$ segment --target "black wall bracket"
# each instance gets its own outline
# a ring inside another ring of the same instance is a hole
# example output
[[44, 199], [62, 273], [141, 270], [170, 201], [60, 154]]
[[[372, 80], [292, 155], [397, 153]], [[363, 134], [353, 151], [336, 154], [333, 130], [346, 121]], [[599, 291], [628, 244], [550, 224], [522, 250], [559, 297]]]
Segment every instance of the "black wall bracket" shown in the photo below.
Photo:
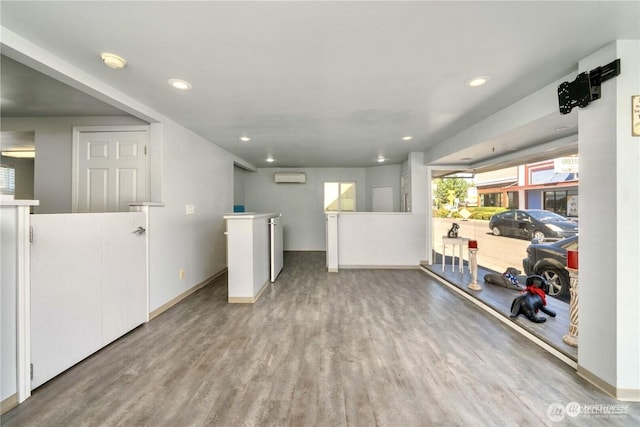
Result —
[[604, 66], [598, 67], [588, 72], [580, 73], [573, 82], [563, 82], [558, 87], [558, 93], [559, 109], [561, 114], [569, 114], [575, 106], [582, 108], [586, 107], [589, 103], [598, 99], [601, 97], [601, 83], [620, 74], [620, 59], [617, 59], [612, 62]]

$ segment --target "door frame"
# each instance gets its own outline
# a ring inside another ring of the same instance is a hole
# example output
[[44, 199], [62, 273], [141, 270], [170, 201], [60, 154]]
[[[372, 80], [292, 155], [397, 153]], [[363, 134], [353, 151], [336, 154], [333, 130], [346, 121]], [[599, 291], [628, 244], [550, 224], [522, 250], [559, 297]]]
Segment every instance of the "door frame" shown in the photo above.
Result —
[[[84, 132], [137, 132], [141, 131], [146, 133], [147, 154], [149, 153], [151, 143], [150, 138], [149, 125], [134, 125], [110, 126], [104, 125], [102, 126], [73, 126], [72, 131], [72, 213], [78, 213], [79, 197], [78, 191], [79, 181], [79, 157], [80, 149], [79, 145], [80, 141], [80, 134]], [[150, 187], [149, 155], [145, 155], [145, 189], [144, 200], [150, 200]]]

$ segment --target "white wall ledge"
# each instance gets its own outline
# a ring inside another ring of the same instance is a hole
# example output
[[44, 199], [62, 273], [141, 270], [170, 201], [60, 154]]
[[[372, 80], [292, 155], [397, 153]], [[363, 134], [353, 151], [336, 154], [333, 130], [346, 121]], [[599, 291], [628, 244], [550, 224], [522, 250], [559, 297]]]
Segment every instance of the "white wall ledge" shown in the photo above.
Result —
[[162, 202], [131, 202], [127, 205], [131, 207], [134, 206], [144, 206], [159, 207], [163, 207], [166, 205]]
[[18, 200], [0, 199], [0, 206], [39, 206], [40, 202], [39, 200]]
[[333, 212], [325, 211], [325, 215], [331, 214], [346, 215], [380, 215], [378, 216], [387, 215], [394, 215], [407, 216], [415, 214], [416, 213], [410, 212], [363, 212], [365, 211], [359, 212]]
[[238, 219], [252, 219], [267, 218], [278, 217], [282, 214], [274, 213], [262, 213], [248, 212], [246, 213], [230, 213], [223, 216], [224, 219], [229, 219], [233, 220]]

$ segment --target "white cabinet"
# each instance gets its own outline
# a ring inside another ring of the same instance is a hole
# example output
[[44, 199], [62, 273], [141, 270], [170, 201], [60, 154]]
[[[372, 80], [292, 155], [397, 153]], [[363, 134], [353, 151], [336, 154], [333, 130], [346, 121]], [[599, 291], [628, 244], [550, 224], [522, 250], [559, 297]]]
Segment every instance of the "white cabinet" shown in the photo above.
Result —
[[146, 321], [148, 314], [146, 271], [146, 237], [135, 232], [139, 226], [144, 226], [146, 220], [144, 212], [122, 212], [118, 213], [52, 214], [33, 215], [31, 221], [33, 228], [33, 242], [31, 246], [31, 336], [33, 372], [31, 387], [35, 388]]
[[[248, 213], [244, 214], [231, 214], [223, 216], [227, 223], [228, 290], [228, 303], [253, 303], [257, 300], [270, 281], [271, 275], [271, 245], [270, 220], [275, 219], [277, 223], [276, 227], [282, 227], [281, 214], [263, 214]], [[274, 235], [274, 243], [275, 265], [279, 265], [278, 260], [282, 260], [282, 236]]]

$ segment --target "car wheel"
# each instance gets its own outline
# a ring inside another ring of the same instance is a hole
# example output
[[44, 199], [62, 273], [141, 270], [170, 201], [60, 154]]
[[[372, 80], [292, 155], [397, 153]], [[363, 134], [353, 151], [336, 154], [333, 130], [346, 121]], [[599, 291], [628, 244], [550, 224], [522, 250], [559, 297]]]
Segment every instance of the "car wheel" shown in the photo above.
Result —
[[542, 231], [538, 230], [534, 230], [532, 238], [534, 239], [538, 239], [536, 240], [542, 241], [544, 240], [546, 236], [545, 235]]
[[495, 225], [492, 229], [493, 235], [496, 236], [500, 236], [502, 234], [500, 228], [496, 226]]
[[546, 280], [549, 285], [549, 295], [555, 297], [565, 295], [568, 291], [568, 283], [566, 283], [565, 279], [558, 269], [553, 267], [545, 267], [540, 269], [537, 274], [541, 276]]

